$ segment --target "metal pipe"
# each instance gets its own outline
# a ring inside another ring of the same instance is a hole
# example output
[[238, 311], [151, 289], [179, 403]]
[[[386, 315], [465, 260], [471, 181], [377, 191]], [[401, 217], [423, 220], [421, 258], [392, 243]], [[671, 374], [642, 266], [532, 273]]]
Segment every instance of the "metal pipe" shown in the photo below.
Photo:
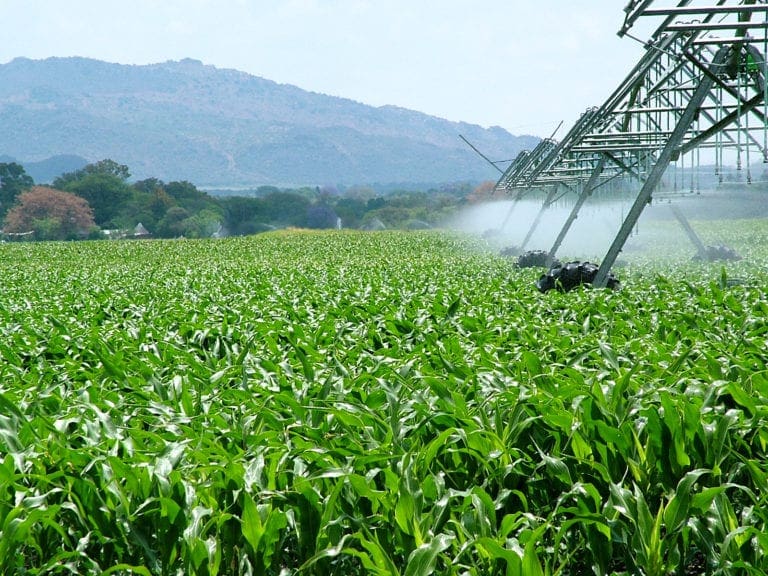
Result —
[[768, 29], [768, 24], [764, 22], [736, 22], [730, 23], [721, 22], [717, 23], [678, 23], [670, 24], [666, 29], [670, 31], [711, 31], [728, 30], [736, 28], [743, 29]]
[[701, 15], [742, 14], [746, 14], [763, 13], [768, 12], [768, 5], [741, 5], [737, 6], [715, 6], [699, 7], [695, 6], [685, 7], [663, 8], [652, 8], [643, 10], [641, 16], [678, 16]]
[[694, 46], [709, 45], [731, 45], [740, 44], [738, 45], [748, 44], [755, 42], [762, 41], [762, 38], [740, 37], [726, 37], [720, 38], [716, 37], [708, 38], [700, 38], [693, 41]]
[[617, 34], [621, 37], [632, 27], [634, 23], [640, 16], [645, 9], [652, 4], [654, 0], [645, 0], [641, 2], [638, 0], [630, 2], [624, 9], [626, 14], [624, 24]]

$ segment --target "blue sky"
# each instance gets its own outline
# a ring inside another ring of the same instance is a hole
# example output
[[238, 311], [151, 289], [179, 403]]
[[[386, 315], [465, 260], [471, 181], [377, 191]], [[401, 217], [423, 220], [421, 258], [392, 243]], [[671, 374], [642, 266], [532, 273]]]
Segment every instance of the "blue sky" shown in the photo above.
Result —
[[502, 127], [516, 134], [549, 135], [562, 120], [561, 136], [587, 107], [601, 104], [639, 58], [643, 48], [638, 42], [615, 35], [623, 20], [624, 0], [189, 0], [0, 0], [0, 20], [3, 24], [3, 40], [0, 44], [0, 64], [17, 57], [82, 56], [128, 64], [145, 64], [190, 57], [221, 68], [232, 68], [313, 91], [352, 99], [371, 105], [396, 105], [456, 121]]

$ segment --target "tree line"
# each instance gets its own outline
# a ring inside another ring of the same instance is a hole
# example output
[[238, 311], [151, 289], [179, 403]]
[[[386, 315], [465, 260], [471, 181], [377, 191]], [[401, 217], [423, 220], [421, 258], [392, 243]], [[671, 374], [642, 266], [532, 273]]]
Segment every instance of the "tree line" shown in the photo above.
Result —
[[193, 238], [208, 237], [217, 233], [224, 235], [247, 235], [285, 227], [318, 228], [419, 228], [437, 225], [454, 212], [474, 192], [470, 184], [462, 183], [424, 191], [396, 191], [381, 195], [366, 187], [353, 187], [341, 193], [332, 187], [307, 187], [289, 190], [265, 185], [247, 196], [212, 196], [188, 181], [165, 182], [154, 177], [130, 183], [130, 168], [110, 159], [105, 159], [55, 178], [49, 185], [38, 186], [19, 163], [0, 163], [0, 219], [4, 236], [44, 240], [99, 238], [117, 233], [129, 235], [140, 224], [154, 237], [167, 238], [186, 237]]

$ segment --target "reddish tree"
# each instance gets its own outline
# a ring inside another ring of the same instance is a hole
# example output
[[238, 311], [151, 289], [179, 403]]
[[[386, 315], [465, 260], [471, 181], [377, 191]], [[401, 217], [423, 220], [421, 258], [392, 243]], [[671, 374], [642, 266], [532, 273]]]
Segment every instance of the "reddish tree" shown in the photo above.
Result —
[[467, 198], [468, 201], [472, 203], [486, 201], [493, 199], [496, 195], [495, 188], [495, 182], [491, 181], [484, 181], [474, 188]]
[[17, 196], [17, 204], [9, 210], [4, 223], [4, 231], [8, 233], [19, 233], [34, 231], [36, 240], [52, 240], [71, 239], [86, 236], [95, 226], [93, 213], [87, 201], [77, 195], [47, 187], [36, 186]]

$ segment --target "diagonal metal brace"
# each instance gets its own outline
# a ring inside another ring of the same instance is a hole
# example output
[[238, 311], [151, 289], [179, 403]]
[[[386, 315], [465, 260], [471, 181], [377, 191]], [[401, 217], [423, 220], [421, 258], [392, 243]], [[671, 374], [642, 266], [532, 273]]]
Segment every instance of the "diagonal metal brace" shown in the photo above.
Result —
[[557, 191], [557, 184], [551, 188], [546, 197], [526, 235], [521, 245], [521, 249], [524, 250], [538, 226], [544, 213], [549, 207], [552, 204]]
[[689, 239], [695, 247], [699, 256], [702, 260], [706, 260], [706, 248], [678, 206], [671, 205], [670, 208], [676, 218], [686, 233]]
[[[698, 112], [699, 107], [709, 94], [714, 81], [712, 75], [704, 75], [686, 107], [678, 122], [650, 172], [621, 227], [602, 262], [593, 283], [595, 287], [605, 287], [609, 272], [646, 205], [650, 202], [653, 193], [673, 155], [677, 150]], [[710, 70], [716, 76], [721, 69], [731, 50], [729, 46], [723, 46], [717, 52], [710, 65]]]
[[599, 177], [603, 170], [605, 162], [605, 156], [601, 155], [600, 159], [595, 167], [586, 184], [582, 190], [577, 201], [573, 207], [567, 219], [559, 233], [552, 247], [549, 252], [548, 259], [551, 262], [573, 223], [577, 219], [579, 211], [596, 186]]

